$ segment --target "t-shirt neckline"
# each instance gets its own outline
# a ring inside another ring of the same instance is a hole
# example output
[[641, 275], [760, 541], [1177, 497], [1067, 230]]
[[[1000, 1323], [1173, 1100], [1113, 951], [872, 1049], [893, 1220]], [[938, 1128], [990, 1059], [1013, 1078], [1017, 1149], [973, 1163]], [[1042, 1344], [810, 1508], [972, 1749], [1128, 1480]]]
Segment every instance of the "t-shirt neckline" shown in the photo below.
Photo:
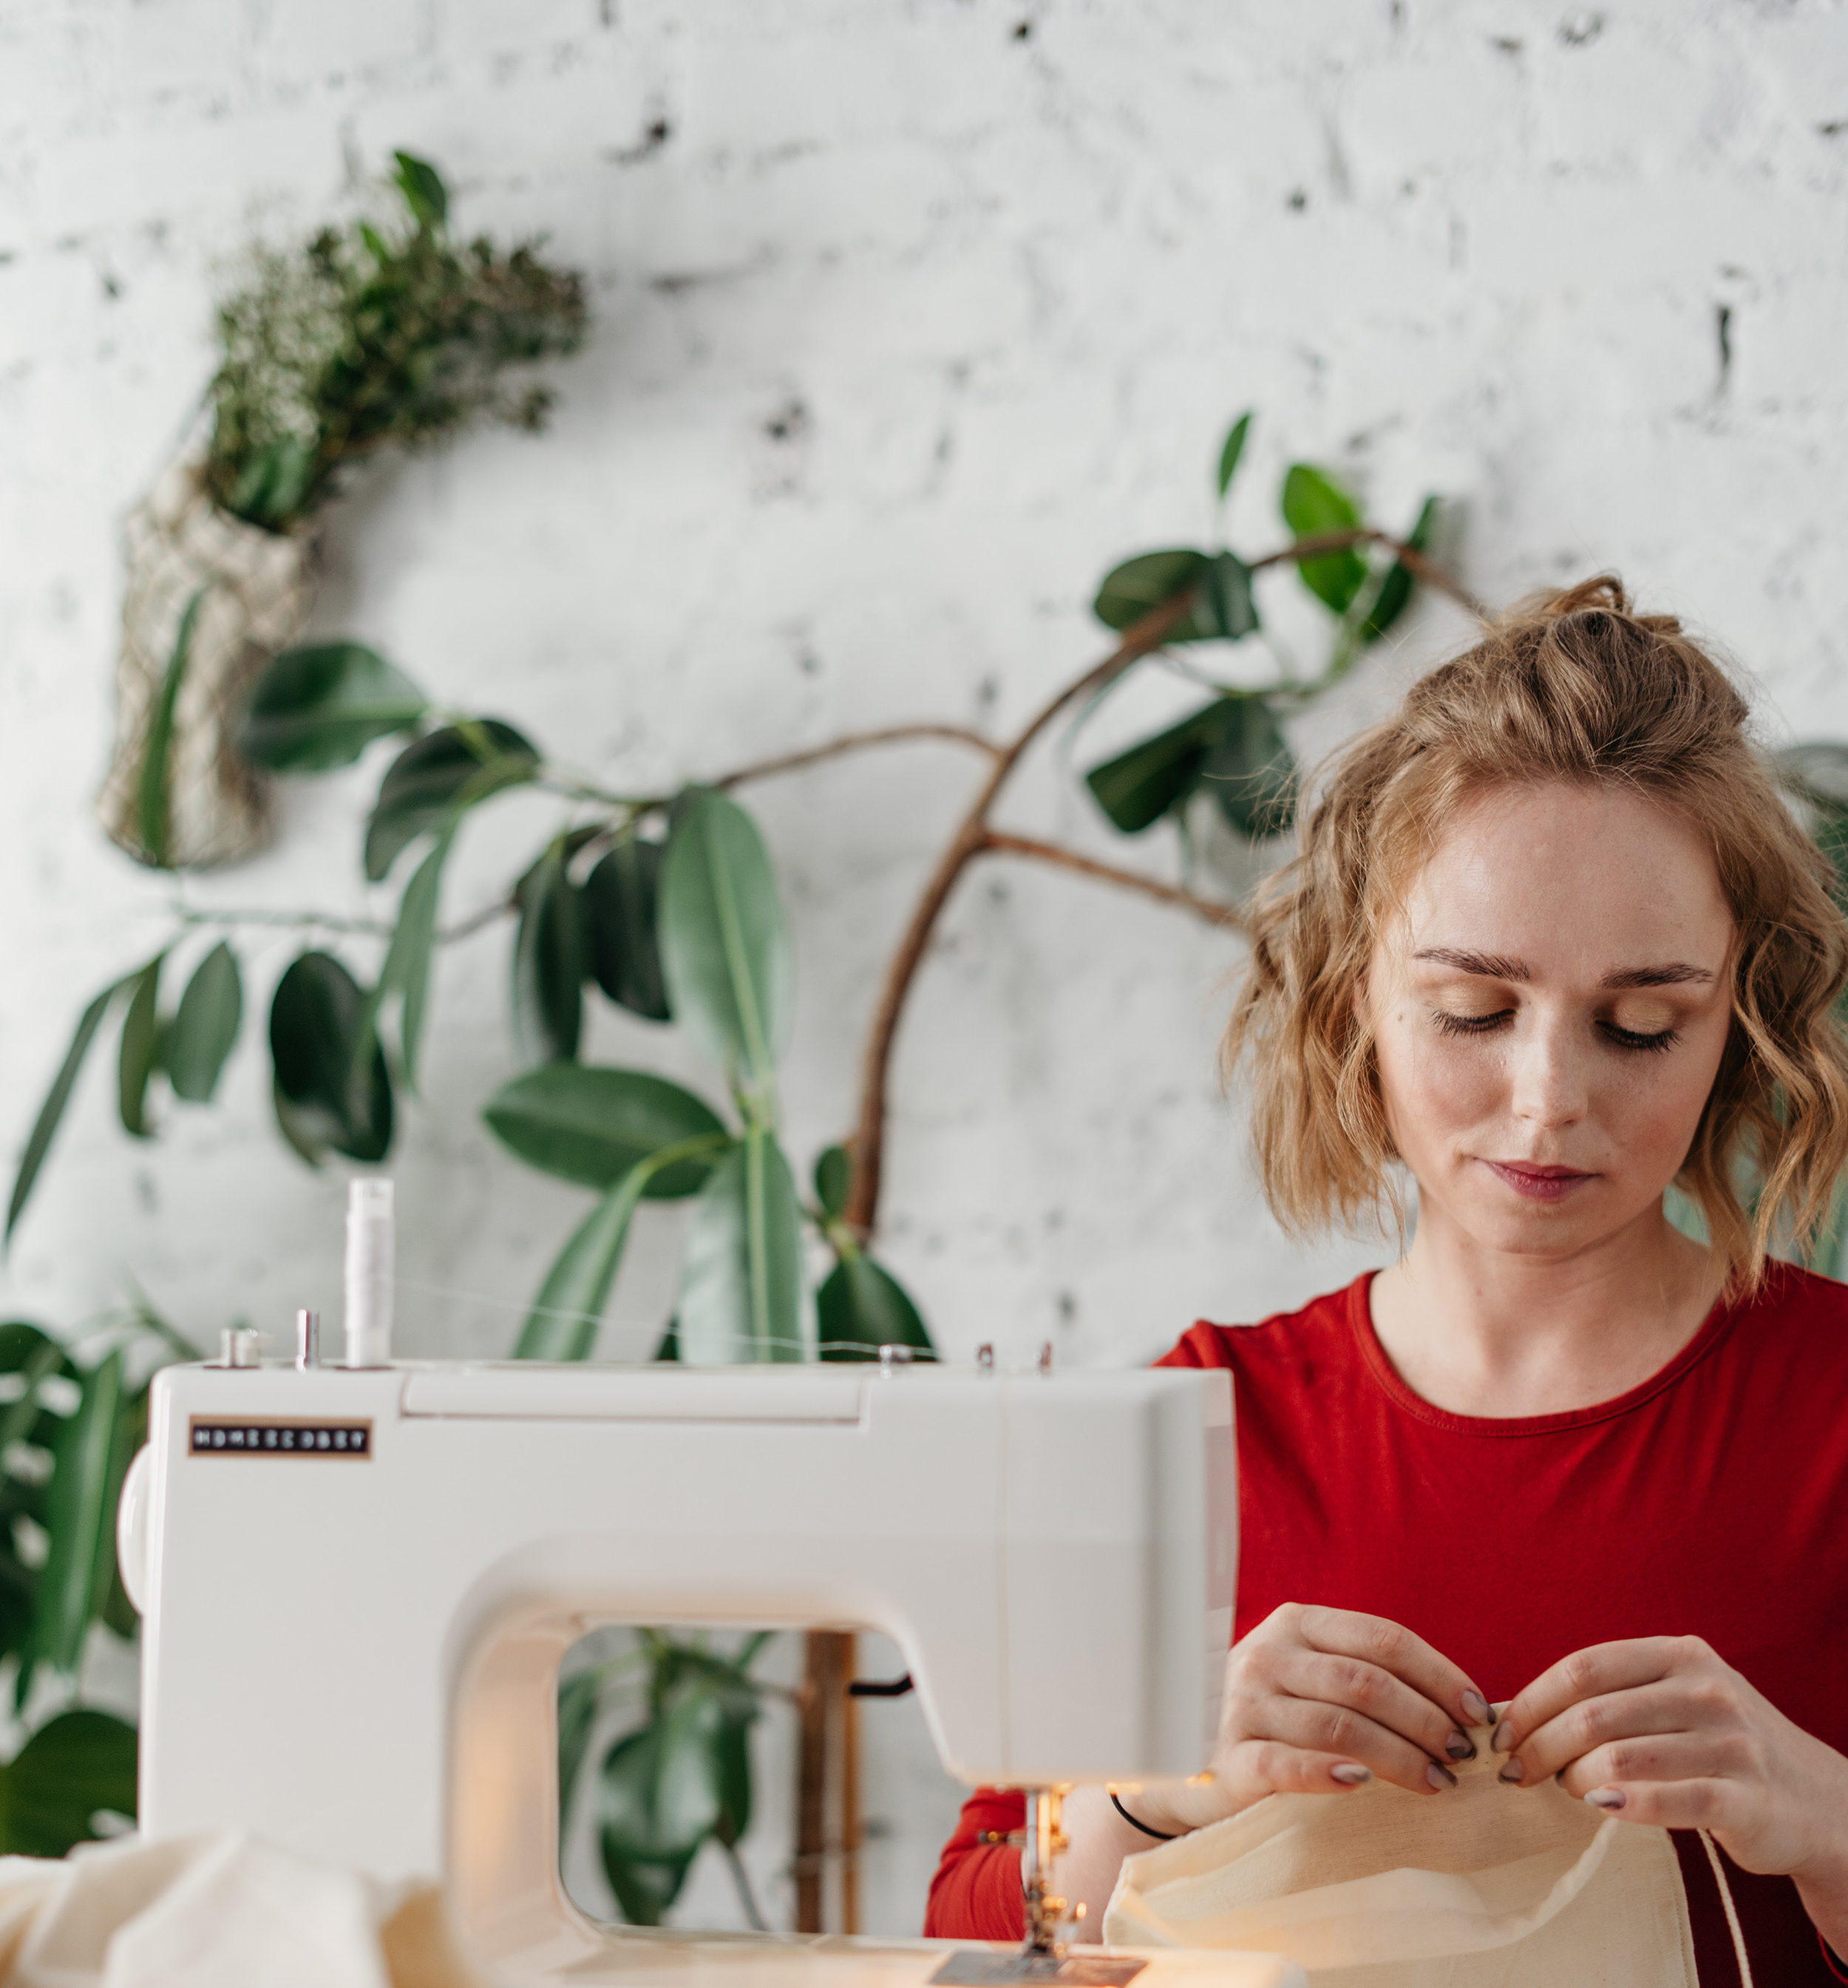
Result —
[[1528, 1417], [1502, 1418], [1464, 1415], [1443, 1409], [1418, 1395], [1399, 1374], [1377, 1335], [1371, 1318], [1369, 1292], [1376, 1271], [1366, 1271], [1347, 1290], [1347, 1307], [1350, 1324], [1371, 1377], [1396, 1408], [1431, 1426], [1454, 1432], [1480, 1436], [1513, 1437], [1541, 1435], [1578, 1428], [1623, 1415], [1642, 1406], [1672, 1386], [1720, 1344], [1735, 1324], [1741, 1307], [1723, 1296], [1717, 1300], [1693, 1337], [1663, 1368], [1623, 1394], [1579, 1408]]

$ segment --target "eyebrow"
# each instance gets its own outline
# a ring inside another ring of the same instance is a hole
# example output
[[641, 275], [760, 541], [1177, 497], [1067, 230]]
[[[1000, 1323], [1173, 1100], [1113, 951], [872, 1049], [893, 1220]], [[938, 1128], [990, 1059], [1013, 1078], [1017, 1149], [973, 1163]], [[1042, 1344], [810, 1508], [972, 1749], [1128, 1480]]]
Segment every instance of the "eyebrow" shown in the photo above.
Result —
[[[1532, 977], [1525, 963], [1511, 958], [1440, 946], [1420, 950], [1412, 955], [1416, 960], [1444, 965], [1465, 973], [1516, 982], [1527, 982]], [[1712, 982], [1712, 972], [1684, 962], [1624, 969], [1606, 975], [1599, 983], [1603, 989], [1616, 990]]]

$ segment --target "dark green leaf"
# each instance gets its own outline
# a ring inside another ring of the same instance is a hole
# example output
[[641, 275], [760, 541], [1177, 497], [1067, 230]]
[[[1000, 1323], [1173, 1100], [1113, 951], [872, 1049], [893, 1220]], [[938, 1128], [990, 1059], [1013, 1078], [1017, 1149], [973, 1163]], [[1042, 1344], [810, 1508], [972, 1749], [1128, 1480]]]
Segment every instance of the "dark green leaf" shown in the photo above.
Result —
[[118, 980], [94, 997], [80, 1019], [64, 1059], [39, 1112], [22, 1155], [12, 1193], [5, 1237], [9, 1241], [42, 1168], [84, 1059], [110, 1003], [127, 982]]
[[209, 581], [196, 589], [187, 602], [180, 621], [173, 650], [150, 713], [137, 789], [137, 827], [145, 860], [154, 867], [168, 868], [170, 757], [177, 699], [189, 664], [192, 644], [202, 604], [211, 587]]
[[455, 813], [504, 787], [531, 781], [540, 764], [538, 752], [513, 726], [486, 718], [463, 725], [445, 726], [416, 739], [398, 756], [384, 776], [367, 829], [364, 854], [365, 874], [371, 882], [382, 880], [401, 850], [420, 835], [444, 828]]
[[1117, 756], [1092, 769], [1086, 776], [1087, 786], [1114, 825], [1125, 833], [1138, 833], [1183, 805], [1200, 783], [1208, 755], [1237, 719], [1228, 708], [1233, 701], [1221, 697], [1163, 732], [1139, 742]]
[[[1127, 628], [1153, 609], [1197, 584], [1207, 556], [1196, 549], [1177, 549], [1139, 555], [1119, 565], [1105, 577], [1094, 603], [1094, 614], [1107, 627], [1120, 631]], [[1190, 640], [1190, 616], [1169, 637], [1172, 641]]]
[[858, 1253], [841, 1258], [821, 1286], [817, 1298], [820, 1357], [825, 1361], [874, 1358], [879, 1347], [892, 1344], [935, 1352], [928, 1331], [911, 1298], [891, 1276], [866, 1255]]
[[587, 927], [591, 970], [598, 985], [611, 1000], [649, 1019], [671, 1019], [656, 935], [658, 885], [663, 850], [660, 844], [631, 837], [616, 844], [593, 868], [584, 884], [583, 901]]
[[[613, 1187], [639, 1162], [680, 1141], [726, 1134], [723, 1124], [702, 1100], [682, 1087], [649, 1072], [559, 1063], [533, 1070], [505, 1084], [484, 1109], [483, 1117], [495, 1136], [526, 1163], [556, 1177], [603, 1190]], [[654, 1175], [647, 1188], [648, 1198], [675, 1199], [696, 1191], [712, 1170], [709, 1161], [691, 1158]]]
[[1208, 749], [1200, 769], [1201, 785], [1213, 795], [1227, 821], [1238, 833], [1253, 840], [1285, 833], [1292, 824], [1297, 776], [1294, 759], [1271, 711], [1261, 697], [1251, 695], [1227, 700], [1222, 729]]
[[513, 1353], [516, 1358], [564, 1361], [587, 1360], [591, 1355], [624, 1246], [631, 1220], [647, 1186], [649, 1170], [645, 1161], [609, 1189], [573, 1233], [549, 1271], [524, 1323]]
[[201, 959], [186, 986], [165, 1041], [164, 1061], [173, 1090], [178, 1097], [191, 1102], [209, 1102], [242, 1023], [242, 981], [235, 957], [226, 942], [221, 942]]
[[[1281, 499], [1283, 517], [1298, 540], [1356, 529], [1361, 523], [1359, 509], [1352, 497], [1325, 472], [1310, 465], [1298, 463], [1288, 471]], [[1348, 548], [1301, 561], [1299, 569], [1304, 584], [1336, 614], [1344, 614], [1367, 580], [1368, 566], [1359, 551]]]
[[678, 1354], [687, 1364], [708, 1364], [800, 1360], [804, 1356], [801, 1329], [801, 1229], [794, 1181], [780, 1148], [769, 1131], [756, 1125], [719, 1161], [694, 1203], [685, 1242], [677, 1310]]
[[401, 1052], [404, 1080], [415, 1092], [416, 1067], [425, 1010], [442, 871], [453, 843], [452, 831], [440, 834], [405, 888], [390, 947], [381, 975], [380, 994], [395, 989], [401, 996], [400, 1026]]
[[742, 1088], [767, 1097], [789, 1030], [794, 994], [794, 952], [770, 855], [749, 815], [722, 794], [706, 792], [692, 795], [675, 818], [661, 878], [658, 927], [662, 962], [673, 1011], [705, 1050]]
[[281, 530], [300, 504], [318, 465], [316, 441], [289, 433], [254, 450], [244, 465], [226, 506], [233, 514], [272, 530]]
[[852, 1157], [848, 1149], [838, 1144], [826, 1148], [817, 1158], [812, 1177], [817, 1201], [826, 1215], [838, 1220], [844, 1212], [851, 1188], [852, 1173]]
[[368, 1163], [384, 1158], [391, 1145], [393, 1113], [390, 1080], [382, 1050], [372, 1036], [368, 1056], [361, 1054], [362, 1036], [367, 1036], [367, 998], [340, 962], [324, 952], [310, 952], [298, 957], [279, 981], [272, 1006], [269, 1030], [279, 1122], [292, 1145], [316, 1164], [328, 1149]]
[[1237, 641], [1256, 631], [1259, 623], [1252, 590], [1251, 570], [1234, 553], [1222, 549], [1207, 562], [1200, 578], [1198, 598], [1190, 618], [1190, 639], [1222, 639]]
[[247, 759], [274, 771], [318, 772], [352, 763], [373, 740], [409, 729], [425, 715], [428, 702], [415, 683], [371, 648], [350, 641], [293, 648], [276, 655], [259, 678], [237, 731], [237, 746]]
[[0, 1852], [45, 1858], [60, 1858], [76, 1843], [96, 1835], [93, 1817], [103, 1812], [134, 1819], [137, 1812], [137, 1739], [135, 1727], [111, 1715], [86, 1708], [60, 1712], [33, 1733], [10, 1763], [0, 1768]]
[[560, 1831], [563, 1834], [568, 1820], [578, 1776], [587, 1754], [594, 1729], [603, 1679], [599, 1670], [582, 1672], [560, 1684], [557, 1696], [557, 1718]]
[[[1359, 641], [1365, 645], [1378, 640], [1393, 625], [1410, 600], [1415, 583], [1413, 574], [1403, 563], [1396, 560], [1380, 583], [1378, 592], [1358, 631]], [[1406, 543], [1416, 551], [1428, 550], [1441, 507], [1438, 497], [1427, 496]]]
[[130, 997], [121, 1034], [118, 1063], [119, 1114], [124, 1129], [137, 1138], [150, 1136], [145, 1109], [147, 1084], [153, 1069], [158, 1026], [158, 980], [164, 955], [157, 955], [129, 980]]
[[395, 181], [411, 213], [420, 228], [433, 232], [441, 229], [447, 221], [448, 197], [445, 185], [436, 168], [428, 162], [402, 150], [394, 153], [397, 169]]
[[48, 1554], [39, 1577], [33, 1622], [17, 1681], [16, 1704], [25, 1703], [35, 1666], [43, 1664], [68, 1677], [75, 1675], [83, 1655], [87, 1629], [105, 1601], [113, 1564], [115, 1511], [128, 1456], [123, 1406], [124, 1354], [118, 1347], [83, 1377], [80, 1401], [59, 1435], [47, 1499]]
[[1226, 496], [1239, 463], [1254, 415], [1247, 411], [1234, 422], [1225, 438], [1219, 462], [1217, 480], [1217, 493], [1222, 499]]
[[582, 984], [586, 975], [585, 922], [579, 893], [568, 874], [567, 852], [562, 839], [554, 842], [521, 881], [516, 894], [520, 916], [513, 957], [513, 1013], [516, 1044], [524, 1060], [533, 1065], [575, 1059], [581, 1030]]

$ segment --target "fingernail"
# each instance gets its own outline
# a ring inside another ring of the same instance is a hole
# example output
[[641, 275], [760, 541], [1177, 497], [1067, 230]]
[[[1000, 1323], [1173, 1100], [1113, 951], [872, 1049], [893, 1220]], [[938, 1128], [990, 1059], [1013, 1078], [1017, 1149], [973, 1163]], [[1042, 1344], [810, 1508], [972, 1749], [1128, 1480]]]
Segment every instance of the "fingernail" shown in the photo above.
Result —
[[1372, 1779], [1370, 1770], [1364, 1766], [1356, 1763], [1341, 1763], [1330, 1769], [1330, 1777], [1338, 1783], [1351, 1787], [1363, 1784]]
[[1464, 1733], [1459, 1730], [1452, 1732], [1445, 1743], [1445, 1750], [1450, 1760], [1459, 1762], [1474, 1758], [1477, 1749]]
[[1511, 1785], [1518, 1785], [1523, 1779], [1523, 1766], [1517, 1757], [1509, 1760], [1500, 1772], [1498, 1777], [1501, 1782]]
[[1450, 1770], [1434, 1762], [1427, 1764], [1427, 1782], [1433, 1790], [1440, 1791], [1448, 1788], [1454, 1788], [1457, 1785], [1457, 1778]]
[[1624, 1790], [1614, 1787], [1603, 1787], [1590, 1791], [1583, 1797], [1586, 1803], [1600, 1809], [1608, 1810], [1620, 1810], [1626, 1806], [1626, 1797]]
[[1461, 1698], [1461, 1704], [1467, 1721], [1472, 1725], [1487, 1724], [1489, 1716], [1489, 1707], [1487, 1702], [1478, 1692], [1472, 1688], [1465, 1691]]
[[1492, 1751], [1501, 1753], [1508, 1751], [1511, 1745], [1513, 1729], [1511, 1722], [1504, 1719], [1497, 1727], [1491, 1742]]

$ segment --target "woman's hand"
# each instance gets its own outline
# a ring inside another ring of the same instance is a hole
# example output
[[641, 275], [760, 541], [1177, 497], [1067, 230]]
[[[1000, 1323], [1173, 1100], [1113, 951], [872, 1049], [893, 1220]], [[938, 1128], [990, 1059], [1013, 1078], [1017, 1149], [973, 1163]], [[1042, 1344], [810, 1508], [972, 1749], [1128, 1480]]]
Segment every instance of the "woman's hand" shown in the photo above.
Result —
[[1236, 1645], [1228, 1654], [1219, 1738], [1210, 1764], [1210, 1785], [1144, 1789], [1125, 1802], [1139, 1819], [1155, 1829], [1176, 1834], [1219, 1820], [1274, 1792], [1336, 1792], [1362, 1784], [1374, 1775], [1419, 1794], [1439, 1794], [1455, 1783], [1444, 1762], [1470, 1758], [1475, 1750], [1462, 1727], [1487, 1722], [1487, 1702], [1464, 1673], [1410, 1631], [1378, 1617], [1328, 1608], [1285, 1604]]
[[1796, 1878], [1812, 1917], [1839, 1948], [1848, 1910], [1848, 1760], [1796, 1726], [1697, 1637], [1630, 1640], [1593, 1646], [1563, 1658], [1511, 1701], [1494, 1736], [1495, 1750], [1511, 1755], [1501, 1777], [1528, 1787], [1556, 1775], [1568, 1791], [1626, 1820], [1672, 1828], [1706, 1828], [1743, 1869]]

